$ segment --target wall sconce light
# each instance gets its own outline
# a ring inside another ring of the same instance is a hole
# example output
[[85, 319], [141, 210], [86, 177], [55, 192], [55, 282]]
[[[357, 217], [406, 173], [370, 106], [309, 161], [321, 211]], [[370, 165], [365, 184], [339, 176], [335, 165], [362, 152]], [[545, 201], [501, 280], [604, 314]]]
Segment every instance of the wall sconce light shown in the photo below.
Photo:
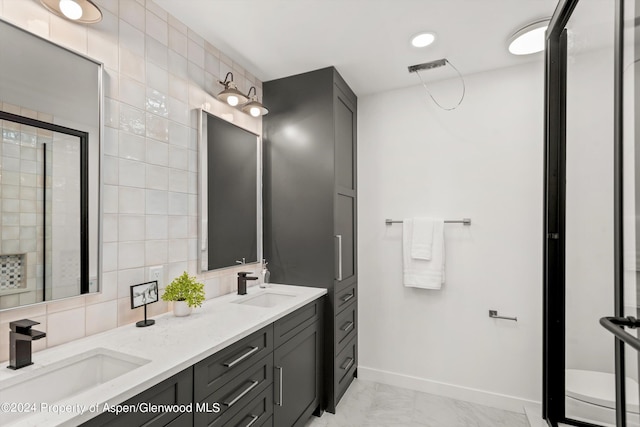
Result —
[[232, 72], [228, 72], [225, 77], [224, 83], [223, 81], [217, 81], [226, 88], [217, 95], [217, 99], [235, 107], [235, 106], [246, 103], [249, 99], [237, 89], [237, 87], [233, 81], [233, 76]]
[[61, 17], [80, 23], [96, 23], [102, 21], [102, 13], [98, 7], [90, 0], [40, 0], [42, 5], [51, 12]]
[[[242, 111], [249, 114], [254, 117], [257, 117], [268, 114], [268, 110], [263, 104], [259, 102], [257, 96], [257, 92], [255, 86], [252, 86], [249, 90], [248, 95], [247, 93], [247, 98], [249, 98], [249, 102], [248, 102], [242, 106]], [[251, 97], [251, 91], [253, 90], [254, 95]]]
[[[217, 95], [217, 99], [232, 106], [241, 108], [242, 111], [254, 117], [259, 117], [268, 114], [268, 109], [263, 104], [258, 101], [256, 88], [253, 85], [249, 90], [246, 96], [239, 91], [236, 85], [233, 81], [233, 76], [232, 72], [228, 72], [225, 77], [224, 81], [217, 81], [226, 88]], [[253, 97], [251, 94], [253, 90]]]

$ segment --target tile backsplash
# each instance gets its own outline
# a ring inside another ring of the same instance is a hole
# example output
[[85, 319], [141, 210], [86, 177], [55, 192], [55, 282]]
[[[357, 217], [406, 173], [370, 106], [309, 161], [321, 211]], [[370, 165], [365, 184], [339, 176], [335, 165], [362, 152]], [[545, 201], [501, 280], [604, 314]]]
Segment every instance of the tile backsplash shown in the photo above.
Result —
[[[58, 44], [104, 63], [103, 164], [103, 233], [101, 293], [45, 303], [0, 312], [0, 331], [9, 331], [9, 321], [27, 317], [41, 323], [36, 329], [47, 332], [47, 337], [33, 343], [35, 351], [141, 320], [143, 309], [130, 310], [129, 286], [148, 280], [148, 267], [163, 265], [164, 285], [186, 270], [204, 283], [208, 299], [234, 291], [237, 271], [248, 269], [240, 266], [197, 275], [197, 175], [198, 169], [196, 109], [204, 107], [215, 114], [233, 118], [235, 123], [261, 135], [262, 122], [217, 101], [213, 95], [223, 89], [216, 81], [231, 71], [240, 90], [246, 93], [251, 86], [256, 86], [258, 95], [262, 96], [261, 82], [201, 37], [150, 0], [94, 0], [103, 12], [103, 21], [93, 25], [81, 25], [64, 20], [46, 11], [37, 0], [0, 0], [0, 18]], [[0, 332], [0, 362], [8, 359], [8, 334]], [[171, 307], [161, 301], [148, 306], [150, 316], [161, 314]]]

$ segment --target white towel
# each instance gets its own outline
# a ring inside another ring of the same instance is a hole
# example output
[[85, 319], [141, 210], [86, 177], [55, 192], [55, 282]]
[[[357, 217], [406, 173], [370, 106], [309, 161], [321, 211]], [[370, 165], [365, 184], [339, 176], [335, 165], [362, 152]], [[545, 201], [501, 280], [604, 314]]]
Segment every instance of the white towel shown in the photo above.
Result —
[[440, 289], [445, 280], [445, 258], [444, 235], [444, 221], [440, 219], [433, 221], [433, 228], [431, 254], [431, 260], [417, 259], [413, 258], [411, 252], [414, 222], [412, 218], [403, 220], [403, 273], [404, 285], [408, 287], [414, 287], [426, 289]]
[[430, 261], [432, 256], [433, 234], [435, 220], [428, 218], [413, 218], [413, 230], [411, 236], [411, 258]]

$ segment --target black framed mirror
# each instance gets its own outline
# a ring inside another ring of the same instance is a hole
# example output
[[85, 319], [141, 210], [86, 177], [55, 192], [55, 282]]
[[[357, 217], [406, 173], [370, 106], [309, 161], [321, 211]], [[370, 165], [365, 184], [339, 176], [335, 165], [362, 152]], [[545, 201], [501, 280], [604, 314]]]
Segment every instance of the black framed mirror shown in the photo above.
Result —
[[261, 138], [256, 134], [203, 110], [199, 110], [200, 128], [199, 148], [200, 164], [200, 270], [205, 271], [259, 262], [262, 255], [262, 194]]
[[0, 123], [1, 127], [0, 156], [2, 171], [0, 178], [0, 203], [3, 207], [0, 226], [0, 310], [71, 297], [100, 290], [101, 216], [100, 204], [101, 184], [100, 180], [103, 64], [55, 44], [0, 19]]

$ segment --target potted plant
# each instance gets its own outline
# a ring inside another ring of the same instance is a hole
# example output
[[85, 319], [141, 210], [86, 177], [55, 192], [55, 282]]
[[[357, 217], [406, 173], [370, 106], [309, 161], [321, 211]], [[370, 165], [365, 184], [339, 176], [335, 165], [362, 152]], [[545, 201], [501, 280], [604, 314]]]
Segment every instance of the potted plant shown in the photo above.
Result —
[[175, 278], [165, 289], [162, 299], [165, 301], [173, 301], [173, 309], [174, 315], [179, 317], [189, 315], [193, 307], [197, 307], [201, 306], [205, 299], [204, 284], [197, 282], [195, 277], [189, 276], [186, 271], [180, 276]]

